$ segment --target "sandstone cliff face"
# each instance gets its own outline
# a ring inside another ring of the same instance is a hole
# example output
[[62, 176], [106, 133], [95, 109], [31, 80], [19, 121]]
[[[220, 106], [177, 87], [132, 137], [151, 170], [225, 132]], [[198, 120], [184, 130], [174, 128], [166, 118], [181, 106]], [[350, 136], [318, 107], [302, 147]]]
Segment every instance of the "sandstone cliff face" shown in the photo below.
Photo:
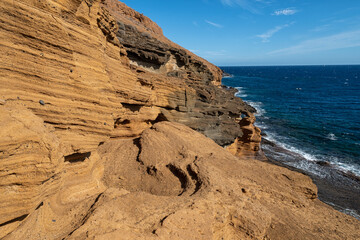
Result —
[[[359, 236], [356, 220], [335, 211], [315, 200], [316, 190], [307, 177], [276, 167], [250, 160], [246, 162], [231, 155], [213, 142], [190, 128], [202, 133], [223, 146], [235, 143], [229, 148], [236, 152], [256, 150], [257, 131], [248, 131], [254, 121], [241, 120], [241, 113], [249, 115], [255, 110], [234, 96], [234, 90], [220, 87], [221, 70], [166, 39], [158, 26], [149, 19], [115, 0], [1, 0], [0, 6], [0, 126], [0, 239], [50, 239], [139, 238], [198, 238], [205, 239], [222, 237], [226, 239], [278, 237], [280, 232], [288, 229], [286, 222], [297, 228], [288, 235], [292, 239], [298, 231], [309, 238], [318, 234], [322, 239], [334, 235], [334, 239], [354, 239]], [[313, 212], [314, 222], [305, 216]], [[185, 126], [167, 121], [182, 123], [191, 128]], [[258, 177], [267, 175], [269, 180]], [[279, 182], [279, 186], [274, 186], [273, 182]]]

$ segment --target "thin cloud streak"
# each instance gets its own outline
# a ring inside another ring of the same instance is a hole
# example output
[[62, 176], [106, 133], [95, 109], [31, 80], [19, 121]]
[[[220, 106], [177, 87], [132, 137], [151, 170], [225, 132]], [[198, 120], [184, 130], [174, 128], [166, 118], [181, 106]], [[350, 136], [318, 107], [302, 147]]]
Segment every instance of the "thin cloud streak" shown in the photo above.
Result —
[[203, 52], [205, 53], [205, 56], [212, 56], [210, 57], [217, 56], [224, 56], [226, 55], [226, 51], [224, 50], [220, 50], [222, 51], [207, 51]]
[[218, 28], [223, 28], [223, 26], [219, 24], [206, 20], [205, 19], [206, 24], [207, 22], [208, 24]]
[[326, 24], [324, 25], [318, 26], [310, 30], [312, 32], [321, 32], [329, 30], [331, 27], [331, 25], [330, 24]]
[[296, 9], [292, 8], [288, 8], [284, 9], [275, 11], [272, 15], [280, 16], [283, 15], [287, 16], [289, 15], [293, 15], [298, 12]]
[[260, 13], [258, 9], [252, 5], [254, 5], [254, 3], [252, 2], [259, 3], [267, 3], [260, 0], [221, 0], [222, 4], [225, 5], [230, 6], [232, 7], [237, 5], [246, 10], [250, 12], [255, 14], [259, 14]]
[[360, 46], [360, 29], [355, 31], [350, 31], [337, 34], [325, 37], [317, 38], [305, 41], [297, 45], [287, 48], [277, 50], [267, 53], [270, 55], [291, 54], [295, 54], [313, 52], [318, 51], [331, 50], [345, 48], [356, 47]]
[[190, 52], [195, 53], [200, 53], [200, 51], [195, 49], [189, 49]]
[[276, 28], [271, 29], [266, 32], [262, 34], [256, 36], [262, 39], [262, 42], [269, 42], [269, 40], [273, 35], [281, 30], [290, 26], [295, 23], [293, 21], [292, 23], [279, 26], [274, 27]]

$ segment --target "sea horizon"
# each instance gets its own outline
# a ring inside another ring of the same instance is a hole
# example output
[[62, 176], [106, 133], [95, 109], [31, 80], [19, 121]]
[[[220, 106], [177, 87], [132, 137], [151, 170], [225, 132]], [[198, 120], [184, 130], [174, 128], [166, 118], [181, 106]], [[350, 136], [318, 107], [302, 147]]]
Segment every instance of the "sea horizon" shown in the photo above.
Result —
[[357, 64], [287, 64], [281, 65], [283, 64], [274, 65], [270, 64], [270, 65], [263, 64], [265, 65], [216, 65], [220, 68], [227, 67], [284, 67], [282, 66], [286, 67], [289, 66], [287, 67], [308, 66], [360, 66], [360, 63], [355, 63]]

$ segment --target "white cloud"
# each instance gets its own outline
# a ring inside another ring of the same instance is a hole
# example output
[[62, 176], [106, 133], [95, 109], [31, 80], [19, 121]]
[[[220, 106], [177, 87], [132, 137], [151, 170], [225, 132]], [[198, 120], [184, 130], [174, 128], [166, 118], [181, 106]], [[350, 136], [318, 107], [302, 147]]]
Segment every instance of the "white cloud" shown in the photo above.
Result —
[[355, 31], [349, 31], [329, 36], [318, 38], [308, 40], [304, 41], [297, 45], [287, 48], [277, 50], [267, 53], [271, 55], [280, 54], [295, 54], [312, 52], [319, 51], [339, 49], [343, 48], [356, 47], [360, 46], [360, 29]]
[[285, 28], [290, 26], [291, 25], [295, 23], [293, 21], [292, 23], [279, 26], [274, 27], [276, 28], [271, 29], [266, 32], [262, 34], [256, 36], [262, 39], [262, 42], [269, 42], [269, 39], [276, 33]]
[[226, 55], [226, 51], [224, 50], [220, 50], [222, 51], [205, 51], [205, 56], [224, 56]]
[[298, 12], [296, 9], [292, 8], [288, 8], [284, 9], [275, 11], [272, 15], [281, 16], [279, 15], [284, 15], [289, 16], [287, 15], [292, 15]]
[[224, 5], [231, 6], [235, 6], [237, 5], [246, 10], [251, 12], [255, 14], [259, 14], [260, 13], [258, 9], [253, 5], [260, 4], [268, 4], [268, 2], [264, 2], [263, 0], [221, 0], [222, 4]]
[[189, 49], [190, 52], [195, 53], [199, 53], [201, 51], [194, 49]]
[[223, 26], [219, 24], [206, 20], [205, 19], [206, 24], [207, 22], [208, 24], [218, 28], [223, 28]]

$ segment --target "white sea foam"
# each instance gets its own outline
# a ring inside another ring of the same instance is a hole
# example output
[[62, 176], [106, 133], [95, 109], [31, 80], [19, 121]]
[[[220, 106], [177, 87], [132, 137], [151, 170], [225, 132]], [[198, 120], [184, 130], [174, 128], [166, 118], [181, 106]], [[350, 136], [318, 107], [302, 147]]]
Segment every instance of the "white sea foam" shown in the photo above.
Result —
[[335, 134], [331, 133], [330, 132], [327, 136], [327, 138], [333, 141], [336, 141], [338, 139]]
[[[336, 157], [329, 157], [318, 155], [311, 154], [303, 150], [297, 148], [283, 142], [286, 141], [286, 138], [277, 135], [273, 133], [268, 133], [264, 138], [282, 148], [295, 154], [300, 156], [307, 161], [286, 162], [291, 166], [305, 170], [315, 174], [321, 177], [325, 176], [324, 172], [317, 169], [317, 165], [313, 164], [320, 161], [330, 162], [331, 166], [345, 173], [350, 173], [356, 176], [360, 177], [360, 165], [356, 164], [349, 164], [345, 163], [340, 159]], [[309, 163], [314, 163], [310, 165]]]
[[262, 122], [256, 121], [255, 124], [255, 126], [261, 129], [262, 130], [268, 129], [268, 126]]
[[351, 173], [358, 177], [360, 177], [360, 165], [355, 163], [351, 164], [349, 164], [341, 162], [341, 159], [339, 159], [335, 157], [331, 157], [330, 159], [330, 163], [333, 164], [334, 167], [343, 172], [347, 173]]
[[359, 221], [360, 219], [360, 215], [358, 215], [356, 211], [351, 209], [345, 209], [343, 210], [342, 211], [342, 212], [351, 216], [353, 216], [353, 217], [358, 219]]
[[255, 116], [264, 116], [262, 115], [266, 114], [266, 110], [263, 107], [263, 103], [261, 102], [246, 101], [248, 104], [255, 108], [257, 112], [256, 111]]
[[[272, 133], [267, 133], [267, 136], [265, 137], [264, 138], [271, 142], [273, 142], [277, 145], [286, 150], [297, 154], [301, 156], [307, 160], [312, 162], [319, 161], [319, 159], [315, 156], [311, 154], [305, 152], [295, 147], [285, 143], [280, 139], [278, 138], [282, 138]], [[283, 140], [285, 140], [284, 138]]]
[[[263, 107], [263, 103], [261, 102], [250, 101], [246, 101], [246, 103], [247, 103], [256, 109], [255, 117], [256, 116], [263, 116], [266, 112], [264, 108]], [[244, 98], [248, 97], [248, 96], [245, 91], [245, 88], [243, 87], [235, 87], [236, 90], [237, 88], [237, 92], [235, 94], [236, 97]], [[266, 118], [268, 117], [263, 117]]]
[[235, 76], [231, 74], [227, 75], [226, 75], [221, 78], [233, 78]]
[[244, 98], [248, 96], [249, 95], [245, 94], [245, 91], [243, 87], [235, 87], [236, 90], [237, 88], [237, 92], [235, 94], [236, 97]]

